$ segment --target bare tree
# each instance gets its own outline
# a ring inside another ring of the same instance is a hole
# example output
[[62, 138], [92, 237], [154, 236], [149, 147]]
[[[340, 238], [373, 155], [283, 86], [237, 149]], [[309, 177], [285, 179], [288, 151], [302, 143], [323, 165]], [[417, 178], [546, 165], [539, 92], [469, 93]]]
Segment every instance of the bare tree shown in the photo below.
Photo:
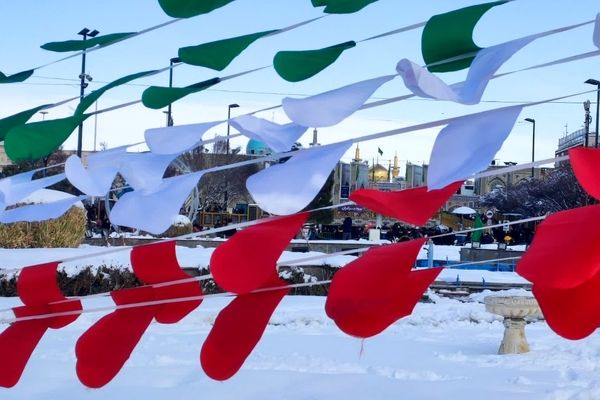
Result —
[[[246, 179], [257, 172], [263, 167], [259, 164], [252, 164], [246, 166], [233, 168], [205, 174], [200, 181], [198, 186], [200, 198], [199, 205], [199, 209], [205, 211], [225, 211], [227, 207], [238, 202], [251, 202], [251, 198], [245, 186]], [[245, 155], [241, 155], [239, 147], [230, 150], [230, 154], [209, 152], [206, 148], [200, 147], [192, 151], [184, 154], [179, 159], [192, 171], [198, 171], [248, 160], [250, 157]], [[175, 175], [176, 173], [172, 168], [166, 173], [169, 175]]]
[[534, 179], [506, 189], [501, 187], [495, 189], [481, 198], [481, 204], [485, 206], [492, 206], [503, 212], [521, 213], [525, 216], [539, 216], [547, 213], [565, 210], [592, 204], [594, 200], [585, 192], [578, 182], [569, 164], [566, 163], [557, 168], [544, 179]]

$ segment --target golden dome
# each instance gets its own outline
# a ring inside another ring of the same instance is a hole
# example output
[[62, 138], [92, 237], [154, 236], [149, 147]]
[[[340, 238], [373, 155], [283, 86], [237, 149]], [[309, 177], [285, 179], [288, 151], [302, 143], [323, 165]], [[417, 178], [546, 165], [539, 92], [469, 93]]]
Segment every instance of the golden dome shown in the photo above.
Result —
[[369, 169], [369, 180], [372, 181], [378, 182], [385, 181], [383, 182], [388, 181], [388, 169], [383, 166], [379, 164], [376, 164], [375, 166]]

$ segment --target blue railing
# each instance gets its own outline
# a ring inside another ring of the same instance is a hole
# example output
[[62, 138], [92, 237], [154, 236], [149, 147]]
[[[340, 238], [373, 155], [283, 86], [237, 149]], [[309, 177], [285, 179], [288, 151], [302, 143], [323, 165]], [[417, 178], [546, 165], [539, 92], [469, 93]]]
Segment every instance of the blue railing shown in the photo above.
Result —
[[[471, 270], [483, 270], [501, 272], [515, 272], [515, 262], [496, 262], [484, 263], [468, 264], [467, 262], [457, 261], [433, 260], [433, 267], [446, 267], [454, 269]], [[424, 259], [416, 260], [415, 266], [418, 268], [423, 268], [428, 267], [428, 260]]]

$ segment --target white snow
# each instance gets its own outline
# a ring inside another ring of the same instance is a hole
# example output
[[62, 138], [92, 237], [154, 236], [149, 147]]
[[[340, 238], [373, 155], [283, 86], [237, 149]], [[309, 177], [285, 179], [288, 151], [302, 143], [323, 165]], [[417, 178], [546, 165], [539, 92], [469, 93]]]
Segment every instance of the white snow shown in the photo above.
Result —
[[[83, 245], [78, 248], [36, 249], [0, 249], [0, 272], [4, 269], [10, 270], [38, 264], [88, 255], [88, 257], [66, 262], [60, 264], [60, 268], [65, 270], [69, 275], [74, 275], [86, 267], [96, 268], [103, 266], [131, 269], [129, 248], [105, 247]], [[525, 279], [512, 272], [498, 272], [479, 270], [468, 270], [445, 268], [437, 279], [448, 282], [455, 282], [458, 275], [460, 282], [481, 282], [483, 278], [488, 283], [528, 283]], [[325, 255], [322, 253], [313, 251], [304, 253], [284, 251], [278, 261], [281, 265], [308, 266], [328, 265], [334, 267], [342, 267], [357, 258], [350, 255], [340, 255], [317, 259], [309, 259]], [[208, 267], [214, 248], [176, 246], [176, 252], [179, 264], [184, 268], [192, 268], [203, 269]], [[441, 249], [448, 254], [455, 249], [461, 249], [456, 246], [436, 246], [436, 250]], [[118, 250], [109, 254], [101, 254], [111, 250]], [[300, 261], [307, 257], [308, 261]], [[301, 262], [292, 262], [296, 260]]]
[[[32, 203], [48, 203], [74, 197], [76, 197], [68, 193], [60, 191], [49, 189], [39, 189], [18, 202], [27, 204]], [[83, 208], [83, 204], [80, 202], [73, 204], [78, 207]]]
[[[0, 389], [0, 398], [52, 400], [125, 398], [153, 400], [164, 399], [382, 399], [555, 399], [600, 399], [600, 336], [595, 334], [585, 340], [573, 342], [557, 337], [542, 320], [525, 327], [532, 352], [520, 355], [496, 355], [504, 328], [498, 316], [487, 313], [481, 300], [485, 293], [474, 297], [467, 303], [434, 296], [435, 303], [419, 303], [412, 315], [396, 323], [376, 337], [363, 341], [345, 335], [324, 315], [324, 297], [287, 296], [277, 309], [262, 339], [237, 375], [223, 383], [213, 381], [204, 374], [199, 363], [200, 348], [218, 312], [228, 302], [226, 298], [210, 298], [177, 325], [152, 324], [118, 376], [104, 388], [92, 391], [81, 385], [76, 378], [74, 348], [77, 338], [99, 318], [102, 314], [83, 314], [72, 324], [58, 331], [49, 330], [35, 350], [19, 384], [11, 389]], [[108, 298], [96, 298], [85, 301], [84, 308], [99, 307], [111, 304]], [[17, 299], [0, 299], [1, 308], [19, 304]]]
[[172, 218], [171, 225], [180, 226], [192, 225], [190, 220], [187, 216], [181, 215], [176, 215], [173, 219]]
[[[483, 303], [485, 296], [503, 294], [532, 295], [522, 288], [503, 292], [484, 292], [470, 295], [466, 302], [440, 297], [430, 292], [433, 303], [419, 303], [412, 315], [397, 322], [376, 337], [363, 341], [344, 335], [324, 313], [324, 297], [287, 296], [277, 309], [262, 339], [237, 375], [223, 383], [213, 381], [204, 374], [199, 363], [200, 349], [218, 313], [230, 299], [221, 297], [204, 299], [203, 304], [181, 322], [173, 325], [152, 324], [122, 370], [112, 382], [102, 389], [90, 390], [80, 384], [76, 377], [74, 347], [78, 339], [103, 313], [83, 313], [76, 322], [60, 330], [48, 330], [35, 351], [18, 385], [10, 389], [0, 389], [0, 398], [53, 400], [122, 398], [165, 399], [217, 398], [222, 399], [390, 399], [394, 398], [421, 399], [591, 399], [600, 398], [600, 337], [597, 333], [582, 341], [568, 341], [555, 335], [544, 321], [531, 322], [526, 329], [531, 350], [528, 354], [500, 356], [496, 354], [504, 330], [500, 317], [486, 312]], [[0, 250], [1, 267], [13, 268], [109, 250], [114, 248], [83, 246], [77, 249], [44, 249]], [[458, 274], [461, 281], [524, 282], [515, 273], [444, 269], [439, 279], [454, 282]], [[118, 265], [129, 268], [129, 250], [64, 263], [68, 272], [75, 272], [83, 266]], [[213, 249], [176, 246], [179, 264], [186, 267], [202, 267], [208, 265]], [[84, 310], [109, 306], [113, 303], [108, 297], [84, 299]], [[356, 258], [351, 255], [307, 262], [309, 266], [321, 263], [341, 266]], [[315, 252], [305, 253], [283, 252], [281, 262], [320, 255]], [[19, 298], [0, 298], [0, 310], [21, 304]], [[455, 246], [436, 246], [441, 251], [452, 252]], [[12, 312], [2, 312], [0, 318], [12, 317]], [[5, 355], [11, 349], [1, 349]]]

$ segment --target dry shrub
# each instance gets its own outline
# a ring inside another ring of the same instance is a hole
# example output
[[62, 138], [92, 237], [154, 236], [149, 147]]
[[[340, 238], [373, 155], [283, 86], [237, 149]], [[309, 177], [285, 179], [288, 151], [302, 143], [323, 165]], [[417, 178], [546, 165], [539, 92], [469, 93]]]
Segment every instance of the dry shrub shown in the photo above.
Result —
[[24, 222], [18, 222], [20, 223], [4, 224], [0, 224], [0, 247], [5, 248], [26, 248], [30, 246], [33, 241], [30, 223]]
[[43, 248], [62, 247], [77, 247], [83, 241], [85, 232], [86, 220], [85, 210], [79, 207], [71, 207], [68, 212], [56, 219], [32, 223], [22, 222], [7, 224], [0, 224], [0, 247], [5, 248], [30, 248], [39, 247]]
[[161, 237], [176, 237], [192, 233], [192, 225], [191, 223], [189, 224], [176, 224], [172, 225], [164, 232], [159, 236]]

